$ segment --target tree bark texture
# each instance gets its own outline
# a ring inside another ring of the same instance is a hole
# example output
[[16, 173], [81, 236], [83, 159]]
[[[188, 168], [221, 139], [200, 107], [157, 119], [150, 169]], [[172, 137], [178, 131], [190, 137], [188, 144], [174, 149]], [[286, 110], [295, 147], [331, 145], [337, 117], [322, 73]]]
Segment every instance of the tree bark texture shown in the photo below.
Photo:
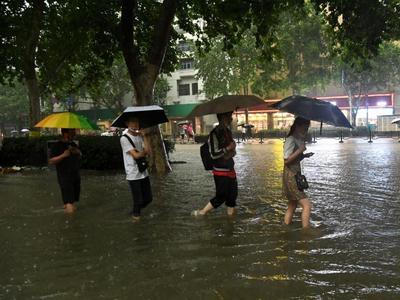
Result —
[[33, 76], [35, 77], [29, 79], [27, 78], [25, 79], [25, 83], [28, 91], [29, 105], [29, 125], [31, 130], [35, 130], [35, 124], [39, 123], [40, 117], [40, 93], [38, 84], [36, 76]]

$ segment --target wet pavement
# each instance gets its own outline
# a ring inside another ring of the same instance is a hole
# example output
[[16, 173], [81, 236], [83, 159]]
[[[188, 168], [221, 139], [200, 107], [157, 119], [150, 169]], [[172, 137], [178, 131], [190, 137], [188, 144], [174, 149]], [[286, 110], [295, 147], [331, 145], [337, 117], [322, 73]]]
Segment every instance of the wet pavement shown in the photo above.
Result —
[[174, 171], [165, 177], [151, 177], [155, 201], [144, 211], [142, 223], [132, 225], [128, 216], [131, 206], [130, 191], [122, 173], [82, 171], [82, 198], [76, 215], [68, 216], [63, 213], [54, 170], [28, 171], [0, 176], [0, 233], [2, 244], [0, 251], [0, 299], [352, 299], [400, 299], [400, 143], [391, 139], [379, 139], [370, 144], [361, 139], [351, 139], [342, 144], [333, 139], [323, 139], [306, 147], [316, 155], [303, 163], [303, 170], [310, 184], [309, 194], [314, 206], [312, 214], [313, 229], [302, 232], [299, 211], [292, 226], [282, 226], [282, 220], [286, 203], [281, 197], [282, 141], [276, 140], [261, 144], [239, 145], [236, 160], [239, 186], [238, 213], [234, 218], [227, 218], [224, 206], [202, 219], [189, 216], [192, 210], [203, 206], [213, 194], [214, 186], [212, 176], [203, 170], [199, 156], [199, 145], [176, 145], [176, 152], [171, 155], [171, 160], [187, 162], [173, 165]]

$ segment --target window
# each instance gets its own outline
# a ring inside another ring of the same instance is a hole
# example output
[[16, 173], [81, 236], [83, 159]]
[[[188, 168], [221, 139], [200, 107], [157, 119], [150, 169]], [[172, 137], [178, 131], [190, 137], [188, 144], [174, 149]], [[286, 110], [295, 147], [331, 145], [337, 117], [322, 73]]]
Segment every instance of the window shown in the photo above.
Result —
[[194, 67], [194, 63], [193, 59], [183, 59], [182, 61], [181, 59], [181, 64], [180, 69], [182, 70], [189, 69], [193, 69]]
[[178, 49], [183, 52], [187, 52], [190, 51], [190, 47], [188, 43], [184, 41], [180, 41], [182, 42], [179, 42]]
[[178, 94], [179, 96], [190, 95], [190, 84], [178, 84]]
[[192, 95], [197, 95], [198, 93], [198, 83], [192, 83]]

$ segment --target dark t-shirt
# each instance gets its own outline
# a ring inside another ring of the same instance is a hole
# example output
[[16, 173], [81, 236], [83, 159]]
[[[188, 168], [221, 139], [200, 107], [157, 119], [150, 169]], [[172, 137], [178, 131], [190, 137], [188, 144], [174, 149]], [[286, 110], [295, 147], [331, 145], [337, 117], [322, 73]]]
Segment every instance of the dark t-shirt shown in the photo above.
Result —
[[[70, 156], [65, 158], [56, 165], [57, 175], [59, 180], [71, 180], [79, 176], [79, 171], [81, 164], [80, 154], [71, 154]], [[60, 156], [65, 150], [67, 150], [70, 145], [78, 148], [77, 144], [73, 142], [68, 142], [58, 141], [51, 147], [50, 152], [50, 157]]]
[[[213, 129], [210, 134], [210, 136], [211, 140], [215, 136], [217, 140], [217, 148], [220, 149], [227, 147], [233, 140], [232, 131], [231, 133], [230, 129], [224, 126], [220, 125], [219, 125]], [[234, 167], [234, 161], [232, 157], [228, 159], [224, 158], [225, 157], [221, 157], [215, 160], [214, 161], [214, 167], [218, 168], [229, 169], [233, 169]], [[211, 150], [213, 155], [216, 156], [217, 153], [215, 153], [216, 149], [214, 149], [214, 141], [211, 141], [212, 147], [211, 145]]]

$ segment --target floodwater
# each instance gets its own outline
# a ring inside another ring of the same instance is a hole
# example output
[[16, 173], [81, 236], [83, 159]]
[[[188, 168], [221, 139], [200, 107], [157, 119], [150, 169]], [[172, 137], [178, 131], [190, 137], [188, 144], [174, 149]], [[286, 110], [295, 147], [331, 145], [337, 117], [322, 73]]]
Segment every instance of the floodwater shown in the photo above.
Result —
[[189, 214], [192, 210], [203, 206], [213, 194], [214, 189], [212, 176], [203, 170], [199, 157], [199, 145], [177, 145], [170, 159], [187, 163], [173, 164], [174, 172], [164, 177], [151, 177], [155, 201], [145, 210], [140, 224], [131, 224], [128, 215], [131, 208], [130, 191], [122, 173], [82, 171], [82, 196], [77, 213], [71, 217], [63, 213], [54, 171], [40, 170], [0, 176], [0, 238], [0, 299], [400, 299], [400, 143], [390, 139], [379, 139], [370, 144], [365, 140], [346, 140], [343, 145], [332, 139], [322, 139], [307, 148], [316, 154], [303, 163], [303, 170], [310, 184], [309, 194], [314, 206], [312, 214], [313, 229], [302, 231], [298, 210], [292, 226], [282, 226], [285, 202], [281, 197], [282, 141], [270, 141], [263, 144], [239, 145], [236, 160], [239, 186], [238, 213], [234, 218], [227, 218], [224, 206], [205, 217], [195, 218]]

